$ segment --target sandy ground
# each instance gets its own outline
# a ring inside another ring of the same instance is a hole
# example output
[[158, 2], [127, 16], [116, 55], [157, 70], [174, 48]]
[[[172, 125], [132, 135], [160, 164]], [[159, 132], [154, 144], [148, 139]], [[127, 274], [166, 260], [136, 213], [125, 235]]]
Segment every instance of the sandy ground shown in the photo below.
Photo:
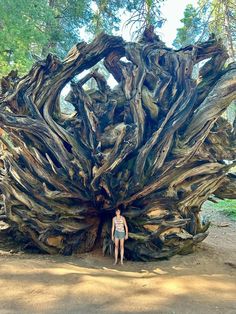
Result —
[[0, 314], [21, 313], [43, 313], [47, 314], [62, 313], [106, 313], [112, 314], [117, 313], [177, 313], [181, 314], [188, 313], [236, 313], [236, 222], [230, 220], [225, 216], [208, 208], [203, 215], [211, 217], [212, 224], [208, 238], [198, 247], [195, 253], [187, 256], [175, 256], [171, 260], [146, 263], [126, 261], [124, 265], [112, 266], [113, 259], [109, 257], [103, 257], [99, 251], [72, 257], [20, 254], [10, 254], [4, 250], [0, 251]]

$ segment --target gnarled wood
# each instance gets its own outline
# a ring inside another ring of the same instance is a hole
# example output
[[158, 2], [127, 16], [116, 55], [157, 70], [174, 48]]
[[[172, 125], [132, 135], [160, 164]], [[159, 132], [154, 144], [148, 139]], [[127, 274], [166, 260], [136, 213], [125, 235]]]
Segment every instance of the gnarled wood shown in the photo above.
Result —
[[[119, 37], [101, 34], [90, 43], [78, 43], [63, 61], [52, 55], [34, 65], [29, 74], [20, 79], [14, 71], [1, 80], [0, 111], [0, 125], [7, 139], [1, 138], [5, 146], [2, 152], [1, 189], [4, 196], [4, 211], [9, 223], [14, 223], [20, 231], [45, 252], [68, 254], [93, 250], [95, 246], [103, 244], [103, 252], [109, 252], [111, 220], [117, 205], [122, 206], [130, 231], [125, 253], [127, 258], [139, 260], [149, 260], [169, 257], [177, 253], [184, 254], [192, 251], [195, 245], [206, 237], [208, 225], [203, 225], [200, 218], [201, 205], [212, 194], [221, 197], [235, 197], [234, 189], [235, 181], [228, 173], [230, 166], [224, 160], [235, 161], [236, 133], [221, 115], [236, 95], [236, 66], [232, 64], [224, 69], [227, 53], [221, 42], [211, 37], [207, 42], [175, 51], [165, 46], [150, 27], [138, 42], [126, 43]], [[97, 69], [77, 81], [74, 77], [101, 61], [118, 82], [117, 86], [111, 89]], [[60, 108], [60, 92], [69, 81], [72, 88], [66, 98], [76, 108], [73, 115], [62, 114]], [[203, 60], [211, 58], [201, 69], [197, 81], [192, 78], [193, 66]], [[96, 79], [97, 90], [86, 90], [85, 85], [90, 79]]]

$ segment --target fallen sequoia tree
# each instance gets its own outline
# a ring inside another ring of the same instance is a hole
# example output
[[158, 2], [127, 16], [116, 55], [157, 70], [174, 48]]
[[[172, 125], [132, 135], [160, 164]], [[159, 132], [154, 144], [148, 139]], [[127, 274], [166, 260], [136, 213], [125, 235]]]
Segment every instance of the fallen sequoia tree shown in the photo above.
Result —
[[[44, 60], [37, 62], [26, 76], [19, 78], [14, 70], [1, 80], [0, 113], [0, 125], [9, 140], [2, 139], [6, 148], [2, 154], [1, 187], [4, 203], [4, 213], [9, 223], [14, 225], [26, 238], [30, 239], [42, 250], [52, 254], [57, 253], [67, 254], [89, 251], [103, 244], [104, 254], [109, 249], [111, 221], [116, 207], [120, 206], [129, 226], [129, 238], [126, 242], [126, 258], [137, 260], [149, 260], [169, 257], [175, 254], [191, 252], [194, 246], [206, 237], [208, 225], [201, 222], [200, 214], [201, 204], [211, 196], [236, 198], [236, 176], [227, 172], [236, 162], [236, 131], [221, 115], [236, 97], [236, 64], [225, 65], [228, 55], [222, 43], [213, 36], [206, 42], [176, 50], [168, 49], [149, 26], [137, 42], [126, 42], [120, 37], [101, 34], [90, 43], [81, 42], [74, 46], [62, 62], [52, 53]], [[117, 82], [117, 86], [111, 89], [98, 70], [94, 70], [79, 79], [77, 75], [93, 67], [101, 60]], [[60, 97], [62, 89], [70, 82], [70, 89], [66, 99], [75, 107], [75, 114], [63, 114], [60, 109]], [[193, 79], [194, 66], [203, 60], [207, 60], [200, 69], [197, 79]], [[95, 79], [97, 88], [86, 90], [85, 85], [91, 79]]]

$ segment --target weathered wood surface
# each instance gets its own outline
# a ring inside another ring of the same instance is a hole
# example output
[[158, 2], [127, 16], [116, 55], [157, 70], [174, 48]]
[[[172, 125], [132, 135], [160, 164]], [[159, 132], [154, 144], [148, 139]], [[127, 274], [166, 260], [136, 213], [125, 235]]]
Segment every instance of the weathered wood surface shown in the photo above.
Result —
[[[46, 59], [36, 63], [26, 77], [18, 78], [14, 71], [1, 80], [0, 111], [0, 124], [12, 145], [1, 136], [4, 146], [2, 154], [1, 185], [4, 201], [3, 213], [13, 225], [45, 252], [68, 254], [93, 250], [95, 246], [103, 244], [104, 253], [108, 250], [110, 237], [110, 222], [117, 204], [122, 206], [130, 231], [129, 238], [126, 242], [126, 257], [138, 260], [148, 260], [169, 257], [175, 254], [191, 252], [194, 246], [206, 237], [208, 225], [203, 225], [199, 215], [202, 203], [215, 193], [220, 197], [235, 197], [235, 176], [228, 174], [229, 166], [224, 160], [232, 161], [236, 159], [236, 132], [221, 115], [236, 96], [236, 64], [224, 67], [228, 56], [222, 43], [213, 38], [196, 46], [189, 46], [177, 51], [167, 48], [150, 27], [138, 42], [126, 43], [119, 37], [101, 34], [89, 44], [82, 42], [71, 49], [64, 61], [51, 54]], [[96, 69], [79, 81], [73, 78], [93, 66], [102, 59], [106, 68], [119, 84], [112, 90], [102, 75]], [[62, 114], [60, 108], [60, 94], [67, 82], [71, 82], [71, 89], [66, 99], [74, 105], [76, 113], [71, 115]], [[192, 79], [193, 67], [203, 60], [208, 60], [201, 68], [197, 79]], [[84, 83], [93, 78], [97, 83], [97, 90], [85, 90]], [[121, 58], [126, 56], [126, 62]]]

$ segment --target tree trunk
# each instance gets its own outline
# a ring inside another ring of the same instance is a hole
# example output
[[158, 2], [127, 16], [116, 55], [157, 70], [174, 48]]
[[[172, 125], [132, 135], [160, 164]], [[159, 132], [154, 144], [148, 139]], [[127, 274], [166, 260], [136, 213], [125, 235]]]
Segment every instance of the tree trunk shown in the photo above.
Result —
[[[45, 252], [66, 254], [89, 251], [98, 246], [103, 246], [104, 254], [110, 250], [111, 221], [117, 206], [121, 207], [129, 228], [129, 237], [125, 245], [125, 254], [128, 259], [149, 260], [169, 257], [175, 254], [191, 252], [195, 245], [206, 237], [208, 225], [203, 225], [199, 215], [202, 204], [212, 193], [224, 197], [224, 190], [229, 186], [227, 197], [235, 184], [235, 178], [228, 176], [230, 166], [225, 160], [232, 161], [236, 159], [235, 134], [228, 123], [221, 116], [232, 100], [236, 98], [236, 67], [233, 63], [225, 69], [224, 65], [228, 56], [220, 41], [213, 38], [197, 46], [189, 46], [177, 51], [167, 48], [153, 32], [153, 27], [148, 27], [138, 42], [126, 43], [119, 37], [101, 34], [89, 44], [83, 42], [75, 45], [62, 63], [56, 56], [49, 54], [46, 60], [36, 63], [26, 77], [18, 78], [15, 71], [1, 80], [0, 111], [0, 125], [9, 141], [0, 136], [6, 147], [2, 153], [1, 188], [4, 198], [4, 214], [19, 230]], [[112, 90], [98, 71], [93, 71], [80, 80], [75, 77], [103, 59], [106, 68], [119, 83]], [[75, 108], [75, 113], [71, 115], [62, 114], [60, 110], [60, 93], [69, 81], [71, 89], [66, 98]], [[201, 69], [197, 81], [192, 78], [193, 67], [201, 61], [209, 59]], [[92, 91], [84, 89], [84, 85], [91, 77], [97, 81], [97, 89]]]

